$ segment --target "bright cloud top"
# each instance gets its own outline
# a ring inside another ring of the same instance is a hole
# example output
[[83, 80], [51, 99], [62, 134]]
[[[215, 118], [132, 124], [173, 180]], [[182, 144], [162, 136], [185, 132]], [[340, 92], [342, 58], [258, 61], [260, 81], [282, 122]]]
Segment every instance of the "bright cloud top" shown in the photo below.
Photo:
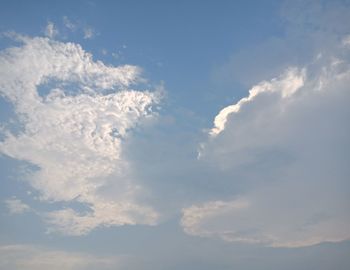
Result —
[[215, 118], [214, 123], [214, 128], [211, 129], [210, 133], [213, 137], [217, 135], [224, 130], [225, 126], [230, 114], [239, 112], [242, 106], [243, 106], [247, 103], [252, 102], [259, 95], [265, 92], [279, 92], [283, 98], [287, 98], [292, 95], [303, 85], [304, 79], [304, 72], [298, 70], [294, 68], [289, 70], [284, 74], [282, 78], [271, 79], [271, 82], [264, 81], [249, 90], [249, 96], [243, 98], [237, 103], [233, 105], [228, 106], [221, 110]]
[[215, 125], [210, 134], [209, 140], [201, 146], [200, 158], [215, 165], [219, 171], [224, 171], [228, 178], [215, 181], [219, 186], [221, 181], [227, 186], [240, 186], [242, 191], [238, 191], [227, 200], [210, 201], [194, 205], [184, 209], [181, 223], [185, 232], [192, 235], [221, 238], [225, 240], [260, 244], [277, 247], [293, 247], [306, 246], [328, 241], [335, 242], [350, 239], [349, 188], [349, 137], [348, 118], [350, 114], [348, 103], [350, 78], [349, 52], [338, 46], [330, 56], [318, 55], [317, 59], [304, 69], [290, 69], [279, 77], [268, 82], [264, 81], [251, 89], [248, 97], [242, 99], [236, 104], [224, 108], [215, 118]]
[[[6, 131], [6, 137], [0, 144], [0, 152], [18, 160], [25, 160], [40, 168], [29, 177], [29, 184], [39, 192], [43, 201], [58, 202], [76, 202], [85, 204], [88, 208], [88, 212], [80, 213], [72, 208], [67, 208], [51, 212], [44, 215], [49, 223], [53, 224], [52, 230], [58, 230], [64, 233], [77, 235], [87, 233], [92, 229], [101, 225], [107, 226], [129, 224], [154, 224], [157, 219], [157, 213], [149, 207], [137, 204], [137, 194], [141, 189], [133, 180], [128, 178], [128, 162], [122, 158], [122, 146], [128, 135], [129, 131], [146, 118], [153, 116], [152, 105], [159, 101], [159, 95], [154, 92], [130, 90], [130, 86], [143, 81], [138, 67], [128, 65], [119, 67], [106, 66], [100, 61], [95, 62], [90, 54], [85, 52], [79, 45], [71, 43], [63, 43], [45, 38], [37, 38], [17, 37], [24, 45], [3, 50], [0, 55], [0, 92], [13, 106], [23, 130], [16, 132]], [[118, 188], [118, 196], [112, 196], [104, 190], [110, 185]]]

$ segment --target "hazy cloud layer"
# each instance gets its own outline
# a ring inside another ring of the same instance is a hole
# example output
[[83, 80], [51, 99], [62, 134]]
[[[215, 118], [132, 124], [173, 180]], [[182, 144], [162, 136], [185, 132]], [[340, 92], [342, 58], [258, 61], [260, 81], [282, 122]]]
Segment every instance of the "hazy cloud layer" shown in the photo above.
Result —
[[39, 270], [50, 269], [54, 270], [59, 269], [76, 270], [101, 269], [105, 270], [112, 269], [116, 269], [116, 267], [120, 267], [121, 259], [117, 257], [100, 257], [82, 253], [62, 251], [60, 250], [47, 249], [40, 247], [29, 245], [4, 245], [0, 247], [0, 268], [10, 270]]

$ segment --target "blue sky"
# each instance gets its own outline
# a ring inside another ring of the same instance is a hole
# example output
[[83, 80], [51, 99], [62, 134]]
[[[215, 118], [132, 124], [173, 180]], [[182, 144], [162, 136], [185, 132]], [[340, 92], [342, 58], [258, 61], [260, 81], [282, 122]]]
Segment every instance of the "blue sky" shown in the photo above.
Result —
[[132, 270], [165, 269], [349, 269], [350, 233], [349, 133], [350, 33], [350, 1], [78, 1], [72, 2], [18, 1], [2, 1], [0, 5], [0, 178], [2, 182], [0, 193], [0, 269], [128, 269]]

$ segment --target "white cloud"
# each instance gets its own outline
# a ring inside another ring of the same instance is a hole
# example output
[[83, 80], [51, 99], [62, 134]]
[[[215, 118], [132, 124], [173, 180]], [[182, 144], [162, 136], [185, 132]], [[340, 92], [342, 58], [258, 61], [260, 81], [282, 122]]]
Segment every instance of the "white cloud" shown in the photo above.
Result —
[[[291, 69], [277, 79], [261, 83], [251, 89], [248, 97], [241, 99], [237, 104], [229, 106], [221, 111], [215, 119], [215, 124], [207, 141], [201, 145], [200, 154], [201, 160], [211, 163], [217, 170], [217, 175], [224, 175], [226, 179], [216, 179], [217, 189], [221, 184], [227, 189], [236, 190], [236, 194], [219, 201], [211, 201], [184, 209], [182, 223], [186, 233], [208, 237], [216, 237], [229, 241], [252, 242], [270, 246], [294, 247], [311, 245], [329, 241], [334, 242], [350, 239], [350, 198], [348, 177], [350, 173], [348, 163], [350, 146], [348, 140], [350, 133], [348, 125], [350, 92], [350, 66], [348, 60], [348, 52], [338, 46], [330, 57], [320, 57], [304, 69]], [[237, 196], [249, 203], [237, 208]]]
[[46, 221], [56, 226], [51, 231], [56, 229], [67, 234], [83, 234], [100, 225], [107, 226], [129, 224], [155, 224], [158, 214], [149, 207], [138, 205], [136, 196], [143, 190], [128, 175], [128, 161], [122, 157], [123, 142], [127, 140], [130, 130], [143, 120], [154, 115], [151, 106], [159, 101], [158, 93], [146, 91], [142, 92], [129, 89], [131, 85], [142, 81], [139, 67], [131, 66], [112, 67], [92, 60], [92, 56], [84, 51], [79, 45], [71, 43], [63, 43], [43, 38], [32, 38], [18, 37], [23, 42], [23, 46], [6, 49], [0, 53], [0, 93], [13, 104], [23, 130], [17, 134], [7, 132], [6, 137], [0, 144], [0, 152], [16, 159], [28, 161], [40, 168], [27, 178], [30, 183], [41, 195], [41, 200], [56, 202], [60, 201], [84, 203], [90, 209], [85, 213], [79, 213], [70, 208], [45, 214]]
[[52, 212], [46, 215], [47, 221], [54, 226], [49, 229], [48, 232], [53, 231], [57, 231], [69, 235], [82, 235], [86, 234], [95, 228], [101, 225], [107, 226], [131, 224], [129, 225], [140, 224], [156, 225], [154, 224], [157, 219], [157, 214], [151, 208], [134, 204], [129, 202], [123, 202], [103, 201], [100, 199], [94, 199], [93, 205], [91, 207], [92, 212], [85, 214], [80, 214], [71, 209], [65, 209]]
[[52, 22], [48, 22], [48, 23], [45, 29], [45, 35], [50, 38], [53, 38], [57, 36], [58, 35], [58, 31], [54, 24]]
[[304, 72], [298, 70], [294, 68], [289, 70], [279, 78], [273, 79], [269, 82], [265, 81], [255, 86], [249, 90], [249, 96], [241, 99], [238, 103], [229, 106], [222, 109], [219, 113], [215, 118], [214, 123], [214, 128], [211, 129], [210, 133], [213, 137], [217, 135], [224, 130], [228, 117], [233, 113], [238, 113], [242, 107], [247, 103], [254, 101], [257, 96], [266, 92], [280, 92], [282, 98], [287, 98], [295, 93], [299, 88], [303, 86], [304, 76]]
[[102, 256], [96, 256], [84, 253], [70, 252], [60, 250], [48, 249], [46, 248], [28, 245], [4, 245], [0, 247], [0, 268], [10, 270], [43, 270], [50, 269], [54, 270], [58, 269], [75, 270], [101, 269], [105, 270], [119, 268], [123, 258]]
[[26, 204], [21, 201], [21, 200], [14, 198], [9, 199], [5, 200], [5, 203], [8, 209], [11, 214], [21, 214], [30, 210], [30, 207]]

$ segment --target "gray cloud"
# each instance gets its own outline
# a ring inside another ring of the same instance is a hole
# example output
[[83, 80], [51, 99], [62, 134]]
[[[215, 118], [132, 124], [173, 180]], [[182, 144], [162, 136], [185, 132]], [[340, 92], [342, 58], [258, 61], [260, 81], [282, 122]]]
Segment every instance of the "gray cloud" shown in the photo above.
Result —
[[[201, 145], [200, 158], [215, 165], [218, 169], [232, 176], [225, 181], [231, 181], [233, 186], [237, 181], [247, 186], [246, 190], [233, 196], [231, 200], [210, 201], [202, 204], [192, 206], [183, 210], [182, 226], [186, 232], [195, 235], [217, 237], [229, 241], [252, 242], [272, 246], [284, 246], [291, 247], [306, 246], [328, 241], [335, 242], [350, 239], [349, 190], [348, 176], [350, 172], [346, 163], [349, 158], [349, 129], [346, 123], [350, 113], [348, 103], [350, 78], [349, 51], [340, 43], [334, 50], [332, 56], [319, 56], [305, 68], [305, 78], [295, 87], [290, 85], [298, 80], [298, 72], [260, 83], [251, 89], [249, 97], [241, 99], [238, 103], [222, 110], [215, 119], [214, 128], [208, 141]], [[246, 202], [243, 207], [236, 207], [242, 198]]]

